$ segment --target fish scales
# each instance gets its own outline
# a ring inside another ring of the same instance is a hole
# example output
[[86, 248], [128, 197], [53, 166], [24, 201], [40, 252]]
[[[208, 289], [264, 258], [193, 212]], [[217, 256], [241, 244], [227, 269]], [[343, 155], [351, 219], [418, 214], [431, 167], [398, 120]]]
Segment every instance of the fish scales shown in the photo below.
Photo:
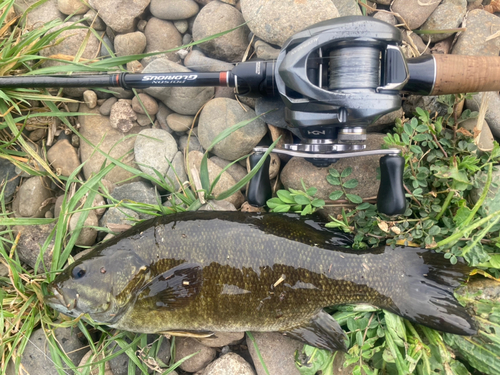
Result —
[[[448, 263], [439, 261], [443, 256], [422, 249], [381, 247], [367, 251], [357, 251], [340, 247], [341, 240], [315, 222], [296, 215], [270, 214], [246, 214], [238, 212], [188, 213], [162, 217], [143, 224], [99, 246], [56, 278], [52, 288], [59, 301], [64, 300], [66, 307], [58, 309], [65, 313], [85, 312], [92, 316], [92, 309], [96, 309], [95, 318], [113, 327], [134, 332], [152, 333], [185, 331], [194, 332], [239, 331], [282, 331], [319, 347], [332, 348], [339, 343], [324, 342], [323, 328], [331, 336], [341, 329], [332, 318], [321, 312], [323, 307], [351, 303], [366, 303], [387, 309], [415, 321], [454, 332], [469, 333], [473, 331], [472, 323], [466, 313], [454, 299], [451, 286], [464, 276], [463, 266], [451, 267]], [[307, 338], [311, 330], [317, 336], [313, 342]], [[83, 269], [85, 276], [77, 279], [73, 276]], [[97, 294], [106, 302], [99, 305]], [[53, 297], [51, 303], [57, 308]], [[102, 267], [109, 271], [102, 273]]]

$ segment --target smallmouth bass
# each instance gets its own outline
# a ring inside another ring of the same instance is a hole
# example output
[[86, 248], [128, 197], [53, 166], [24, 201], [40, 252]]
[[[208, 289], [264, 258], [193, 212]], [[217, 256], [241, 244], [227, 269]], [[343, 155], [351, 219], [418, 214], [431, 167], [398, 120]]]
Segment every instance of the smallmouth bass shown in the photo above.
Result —
[[385, 309], [415, 322], [441, 331], [465, 335], [476, 334], [473, 320], [453, 296], [453, 289], [468, 275], [469, 268], [463, 263], [452, 265], [440, 253], [418, 248], [385, 246], [364, 251], [352, 250], [341, 246], [349, 244], [349, 240], [322, 227], [315, 221], [293, 214], [252, 214], [237, 212], [187, 212], [156, 218], [142, 223], [98, 246], [88, 254], [66, 268], [50, 285], [46, 303], [64, 314], [75, 317], [85, 313], [95, 321], [119, 329], [133, 332], [207, 336], [216, 331], [278, 331], [314, 346], [331, 350], [345, 350], [345, 333], [335, 320], [321, 309], [331, 305], [366, 303]]

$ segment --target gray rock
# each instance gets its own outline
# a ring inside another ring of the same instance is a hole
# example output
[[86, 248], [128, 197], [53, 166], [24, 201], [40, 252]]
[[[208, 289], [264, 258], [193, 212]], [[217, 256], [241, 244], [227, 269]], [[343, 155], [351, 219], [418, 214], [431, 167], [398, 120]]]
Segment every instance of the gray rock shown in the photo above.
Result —
[[58, 5], [58, 9], [64, 14], [67, 15], [78, 14], [82, 14], [86, 13], [89, 9], [87, 5], [81, 1], [79, 0], [59, 0], [57, 1]]
[[[193, 39], [197, 41], [220, 32], [237, 27], [245, 22], [241, 13], [234, 7], [224, 3], [215, 1], [208, 4], [200, 10], [193, 24]], [[229, 33], [198, 45], [201, 50], [209, 56], [214, 58], [232, 62], [240, 62], [248, 44], [248, 35], [249, 31], [247, 26], [244, 25]]]
[[[237, 163], [236, 163], [232, 165], [226, 170], [230, 175], [231, 175], [236, 182], [238, 182], [242, 179], [247, 176], [247, 171], [244, 167]], [[223, 159], [217, 156], [214, 156], [209, 159], [210, 160], [222, 169], [223, 169], [232, 162]], [[244, 190], [245, 188], [246, 187], [241, 188]]]
[[136, 18], [141, 15], [149, 4], [151, 0], [122, 0], [117, 2], [116, 0], [100, 0], [94, 2], [94, 7], [99, 13], [99, 15], [106, 24], [117, 33], [126, 33], [134, 31], [134, 26], [136, 22]]
[[[477, 145], [480, 150], [491, 150], [494, 146], [494, 138], [490, 128], [486, 120], [485, 122], [484, 120], [480, 136], [478, 140]], [[474, 129], [478, 122], [478, 118], [472, 118], [459, 123], [459, 127], [466, 129], [474, 135]]]
[[[21, 233], [19, 241], [16, 250], [20, 260], [34, 269], [41, 250], [43, 245], [54, 228], [56, 224], [47, 224], [45, 225], [15, 226], [13, 229], [16, 234]], [[43, 254], [43, 260], [38, 267], [39, 271], [45, 268], [50, 269], [52, 258], [52, 252], [54, 245], [54, 236]]]
[[[88, 179], [94, 174], [101, 170], [105, 157], [103, 154], [95, 150], [97, 144], [102, 152], [109, 155], [114, 158], [119, 159], [125, 164], [137, 168], [135, 163], [133, 154], [129, 153], [134, 148], [135, 138], [131, 137], [126, 138], [125, 134], [111, 127], [109, 117], [100, 115], [97, 109], [90, 109], [83, 104], [80, 107], [80, 112], [94, 114], [90, 116], [79, 115], [78, 120], [81, 126], [80, 131], [85, 138], [90, 141], [90, 145], [83, 141], [80, 148], [80, 153], [81, 161], [85, 163], [83, 169], [85, 177]], [[104, 177], [111, 182], [116, 183], [132, 178], [134, 175], [120, 167], [115, 167]], [[142, 129], [139, 127], [134, 127], [127, 135], [136, 134]], [[105, 165], [109, 164], [108, 160]]]
[[134, 95], [134, 94], [132, 90], [126, 90], [120, 87], [108, 87], [107, 89], [112, 92], [115, 97], [119, 99], [131, 99]]
[[47, 128], [41, 128], [33, 131], [29, 134], [29, 140], [30, 138], [33, 142], [37, 142], [42, 139], [47, 135]]
[[56, 171], [58, 173], [64, 176], [69, 177], [80, 165], [80, 161], [76, 149], [71, 145], [67, 139], [64, 139], [57, 142], [48, 150], [47, 154], [47, 158], [49, 162]]
[[[205, 151], [199, 142], [198, 138], [194, 135], [192, 135], [189, 139], [189, 145], [188, 150], [191, 151], [198, 151], [202, 153], [206, 152]], [[179, 138], [178, 144], [179, 142], [179, 150], [183, 153], [185, 153], [188, 145], [188, 135], [184, 135]]]
[[[214, 337], [202, 338], [197, 340], [206, 346], [218, 348], [228, 345], [235, 345], [239, 343], [245, 336], [244, 332], [216, 332]], [[224, 203], [229, 203], [224, 201], [211, 201], [207, 204], [215, 203], [213, 204]], [[226, 211], [233, 211], [237, 210], [233, 207], [234, 208]]]
[[334, 18], [339, 17], [339, 13], [332, 0], [302, 1], [279, 1], [257, 0], [241, 0], [241, 7], [243, 16], [252, 32], [265, 41], [269, 43], [281, 46], [288, 38], [307, 27], [316, 23]]
[[[35, 374], [56, 374], [58, 369], [51, 357], [50, 349], [50, 345], [42, 328], [39, 328], [32, 333], [21, 358], [21, 363], [25, 371], [21, 371], [20, 374], [24, 373]], [[54, 330], [56, 341], [67, 355], [75, 366], [81, 361], [86, 351], [85, 347], [76, 336], [74, 328], [69, 327], [67, 328], [58, 328]], [[69, 373], [69, 368], [62, 362], [64, 372]]]
[[429, 17], [439, 4], [441, 0], [435, 0], [426, 2], [422, 2], [419, 0], [395, 0], [392, 4], [392, 11], [400, 14], [400, 15], [406, 22], [411, 29], [416, 29], [420, 27]]
[[[98, 227], [98, 218], [94, 211], [89, 211], [88, 215], [82, 226], [83, 227], [79, 235], [75, 244], [77, 246], [91, 246], [95, 243], [97, 236], [97, 230], [91, 227]], [[77, 227], [78, 221], [81, 215], [81, 212], [77, 212], [71, 216], [69, 223], [69, 228], [71, 232], [75, 231]]]
[[183, 45], [186, 45], [191, 43], [192, 41], [192, 36], [190, 34], [186, 33], [187, 34], [183, 35], [182, 42]]
[[[147, 42], [146, 49], [146, 53], [165, 51], [178, 47], [182, 45], [182, 37], [172, 22], [159, 19], [159, 18], [152, 17], [148, 22], [145, 28], [144, 32]], [[177, 62], [180, 60], [175, 51], [160, 55], [166, 57], [173, 62]], [[149, 65], [150, 61], [155, 61], [158, 57], [143, 60], [143, 65]]]
[[136, 113], [140, 114], [144, 114], [148, 113], [150, 115], [155, 115], [158, 111], [159, 107], [157, 101], [147, 94], [143, 93], [140, 93], [132, 99], [132, 108]]
[[255, 372], [250, 364], [243, 359], [242, 357], [235, 353], [227, 353], [214, 361], [208, 365], [202, 373], [202, 375], [232, 375], [236, 374], [241, 375], [255, 375]]
[[[202, 146], [207, 149], [221, 132], [242, 121], [248, 120], [256, 116], [254, 111], [250, 108], [244, 105], [245, 111], [237, 101], [226, 98], [216, 98], [207, 103], [200, 114], [199, 123], [199, 139]], [[263, 120], [258, 118], [230, 135], [216, 145], [211, 151], [216, 155], [224, 159], [232, 161], [251, 152], [253, 149], [267, 132], [267, 128]]]
[[[108, 361], [113, 375], [129, 375], [128, 367], [130, 358], [126, 353], [122, 353]], [[116, 344], [113, 347], [113, 354], [121, 350], [120, 346]], [[135, 375], [143, 375], [142, 371], [136, 367], [135, 371]], [[130, 340], [126, 339], [127, 343], [130, 343]]]
[[183, 20], [191, 17], [198, 13], [199, 7], [195, 1], [191, 0], [151, 0], [150, 9], [151, 13], [156, 17], [161, 19], [170, 20]]
[[467, 26], [466, 31], [463, 31], [458, 38], [453, 48], [452, 53], [462, 55], [498, 56], [500, 52], [500, 38], [494, 38], [488, 41], [486, 40], [491, 36], [500, 28], [500, 18], [495, 15], [478, 8], [468, 13], [467, 18]]
[[191, 128], [194, 117], [190, 116], [180, 115], [176, 113], [175, 113], [168, 115], [166, 120], [168, 125], [173, 131], [181, 133], [189, 131]]
[[334, 4], [337, 9], [340, 16], [342, 17], [347, 16], [358, 15], [362, 15], [362, 13], [357, 1], [353, 0], [332, 0]]
[[137, 120], [138, 125], [143, 127], [149, 125], [153, 125], [156, 119], [157, 118], [153, 115], [152, 114], [149, 118], [147, 114], [137, 114]]
[[392, 25], [396, 25], [397, 23], [397, 21], [395, 17], [391, 13], [378, 11], [373, 16], [374, 19], [377, 19], [385, 22]]
[[120, 99], [111, 107], [110, 120], [110, 126], [124, 133], [129, 132], [133, 127], [137, 125], [136, 121], [137, 117], [135, 113], [130, 104], [122, 99]]
[[106, 212], [99, 221], [99, 226], [106, 227], [110, 224], [128, 225], [132, 225], [136, 224], [136, 222], [140, 220], [138, 213], [130, 209], [122, 207], [110, 207]]
[[[488, 191], [485, 201], [481, 205], [481, 209], [488, 215], [500, 210], [500, 169], [496, 165], [492, 174], [492, 182]], [[475, 177], [474, 182], [474, 187], [471, 191], [469, 196], [474, 204], [478, 201], [482, 194], [487, 180], [487, 173], [483, 172], [479, 172]]]
[[234, 66], [233, 64], [218, 60], [207, 57], [200, 51], [194, 48], [184, 59], [184, 65], [189, 68], [195, 71], [226, 71], [231, 70]]
[[215, 87], [215, 98], [223, 97], [233, 99], [233, 101], [236, 97], [234, 90], [235, 89], [231, 87], [217, 86], [219, 87]]
[[172, 134], [172, 130], [168, 127], [166, 120], [167, 117], [173, 112], [161, 102], [159, 104], [159, 109], [157, 114], [156, 117], [162, 129], [167, 131]]
[[207, 366], [215, 357], [216, 353], [215, 349], [203, 345], [194, 339], [187, 337], [176, 337], [176, 344], [175, 363], [185, 357], [197, 352], [200, 352], [183, 362], [180, 366], [181, 369], [187, 372], [196, 372], [201, 370]]
[[178, 151], [177, 144], [172, 135], [161, 129], [144, 129], [139, 134], [135, 141], [134, 151], [136, 162], [140, 164], [139, 167], [143, 172], [157, 178], [157, 176], [153, 169], [157, 170], [161, 175], [165, 175], [170, 167], [167, 161], [171, 161]]
[[[467, 10], [467, 0], [443, 0], [420, 28], [423, 30], [428, 30], [453, 29], [460, 26]], [[452, 33], [443, 33], [439, 34], [422, 34], [422, 38], [426, 43], [430, 40], [433, 42], [437, 42], [443, 40], [452, 35]]]
[[172, 166], [168, 170], [165, 176], [166, 181], [174, 190], [178, 190], [182, 184], [188, 180], [187, 174], [185, 173], [184, 160], [183, 153], [179, 151], [174, 156], [171, 162]]
[[114, 49], [117, 56], [128, 56], [132, 55], [141, 54], [146, 47], [146, 36], [140, 31], [130, 33], [117, 35], [114, 40]]
[[[100, 375], [100, 365], [96, 364], [94, 365], [95, 362], [101, 361], [104, 359], [104, 355], [100, 355], [98, 356], [93, 353], [90, 349], [84, 356], [80, 362], [79, 367], [88, 366], [90, 367], [90, 375]], [[109, 361], [105, 362], [104, 375], [115, 375], [112, 373]]]
[[409, 58], [417, 57], [423, 54], [430, 54], [430, 49], [420, 36], [411, 31], [403, 31], [402, 33], [403, 37], [403, 41], [409, 45], [407, 46], [403, 46], [403, 51], [406, 57]]
[[47, 200], [53, 197], [53, 193], [50, 187], [50, 182], [48, 179], [37, 176], [36, 177], [32, 177], [24, 181], [20, 186], [13, 203], [13, 209], [16, 217], [24, 217], [43, 218], [45, 214], [50, 208], [50, 204]]
[[265, 60], [276, 60], [280, 52], [280, 49], [275, 48], [271, 46], [265, 42], [261, 40], [257, 40], [254, 45], [255, 52], [257, 56], [257, 58]]
[[[234, 186], [236, 182], [234, 180], [227, 172], [223, 172], [221, 176], [212, 193], [216, 196]], [[188, 156], [188, 166], [191, 171], [194, 167], [199, 173], [200, 170], [201, 160], [204, 155], [197, 151], [191, 151]], [[207, 164], [209, 175], [209, 180], [211, 184], [215, 179], [222, 171], [222, 169], [208, 159]], [[239, 191], [238, 191], [225, 200], [232, 203], [238, 209], [245, 200], [243, 194]]]
[[[128, 183], [118, 187], [117, 186], [111, 195], [114, 199], [120, 201], [124, 200], [129, 201], [143, 203], [151, 205], [157, 205], [157, 194], [154, 188], [150, 183], [143, 181], [138, 181], [136, 182]], [[139, 219], [148, 219], [153, 216], [144, 213], [138, 212]], [[109, 205], [114, 203], [112, 201], [108, 200]]]
[[[340, 172], [349, 166], [353, 170], [348, 179], [357, 179], [359, 183], [357, 187], [353, 189], [349, 189], [349, 193], [358, 195], [363, 198], [372, 197], [377, 195], [380, 181], [377, 178], [377, 169], [379, 166], [380, 155], [341, 159], [327, 167], [316, 167], [302, 158], [293, 157], [283, 169], [281, 175], [282, 182], [285, 188], [302, 189], [301, 178], [307, 187], [316, 187], [318, 191], [315, 197], [322, 199], [329, 199], [329, 194], [340, 188], [329, 184], [326, 179], [329, 173], [329, 169], [334, 168]], [[379, 149], [383, 143], [383, 138], [386, 134], [373, 133], [369, 133], [367, 137], [366, 148], [368, 150]], [[335, 212], [329, 208], [324, 210], [329, 213]]]
[[368, 126], [367, 129], [368, 132], [380, 132], [383, 130], [395, 125], [395, 122], [397, 118], [402, 118], [403, 114], [403, 109], [401, 108], [399, 109], [389, 113], [382, 116], [373, 123]]
[[99, 113], [104, 116], [109, 116], [111, 112], [111, 107], [119, 100], [115, 97], [110, 97], [110, 98], [105, 100], [105, 102], [101, 105], [99, 109]]
[[487, 93], [478, 93], [473, 95], [471, 99], [467, 99], [465, 103], [465, 108], [474, 111], [479, 111], [481, 105], [482, 99], [485, 94], [489, 96], [489, 100], [485, 118], [494, 137], [500, 140], [500, 95], [496, 92], [489, 92]]
[[[270, 374], [301, 375], [295, 364], [294, 355], [297, 350], [302, 350], [303, 344], [300, 342], [289, 338], [279, 333], [272, 332], [252, 332], [257, 347]], [[263, 367], [260, 359], [257, 353], [253, 342], [247, 337], [246, 342], [255, 367], [258, 375], [268, 375]]]
[[256, 101], [255, 111], [258, 116], [259, 114], [266, 123], [276, 127], [286, 129], [288, 130], [300, 139], [302, 139], [302, 135], [298, 129], [294, 127], [290, 127], [285, 120], [285, 106], [281, 98], [258, 98]]
[[84, 17], [88, 19], [87, 21], [88, 25], [92, 27], [96, 30], [99, 31], [103, 31], [106, 29], [106, 25], [98, 15], [96, 11], [92, 9], [91, 9], [89, 10], [88, 10]]
[[439, 101], [439, 96], [427, 96], [409, 95], [403, 103], [403, 110], [405, 114], [409, 117], [416, 112], [416, 107], [424, 108], [432, 114], [436, 113], [440, 116], [446, 116], [448, 107], [444, 104]]
[[[165, 87], [161, 88], [146, 88], [145, 92], [154, 97], [161, 100], [168, 108], [182, 115], [195, 115], [199, 110], [213, 95], [214, 91], [214, 87]], [[143, 73], [158, 73], [181, 72], [189, 72], [192, 71], [183, 66], [175, 63], [165, 58], [160, 58], [150, 63], [144, 70]]]
[[84, 101], [89, 108], [95, 108], [97, 105], [97, 94], [92, 90], [85, 90], [83, 94], [83, 97]]
[[103, 40], [100, 51], [100, 56], [103, 57], [110, 57], [111, 55], [110, 51], [113, 52], [114, 52], [114, 45], [110, 38], [106, 35], [105, 34], [102, 38]]
[[[201, 211], [237, 211], [236, 207], [231, 203], [223, 200], [219, 201], [214, 200], [210, 200], [205, 204], [201, 206], [198, 210]], [[204, 339], [198, 341], [208, 346], [213, 347], [220, 347], [225, 345], [216, 345], [207, 343], [202, 340]], [[214, 338], [215, 341], [218, 338]]]
[[[31, 10], [26, 18], [26, 22], [25, 26], [30, 29], [44, 26], [48, 22], [58, 19], [62, 21], [66, 16], [60, 12], [57, 5], [57, 0], [49, 0], [36, 7]], [[38, 2], [38, 0], [16, 0], [14, 4], [14, 8], [17, 15], [24, 15], [29, 7]]]
[[[189, 25], [187, 21], [185, 20], [178, 20], [173, 22], [175, 27], [176, 27], [179, 32], [179, 33], [183, 34], [187, 32]], [[184, 42], [183, 43], [184, 45]]]
[[0, 191], [5, 187], [3, 198], [4, 202], [9, 202], [14, 194], [21, 178], [15, 172], [16, 166], [6, 159], [0, 158]]

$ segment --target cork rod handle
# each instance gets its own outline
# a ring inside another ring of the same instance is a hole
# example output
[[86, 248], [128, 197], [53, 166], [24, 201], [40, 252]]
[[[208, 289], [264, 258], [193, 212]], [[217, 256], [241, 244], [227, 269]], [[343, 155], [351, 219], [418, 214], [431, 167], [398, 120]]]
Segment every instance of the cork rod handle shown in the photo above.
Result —
[[434, 55], [436, 67], [435, 83], [432, 91], [429, 95], [437, 95], [491, 91], [500, 91], [500, 57], [484, 56], [441, 55]]

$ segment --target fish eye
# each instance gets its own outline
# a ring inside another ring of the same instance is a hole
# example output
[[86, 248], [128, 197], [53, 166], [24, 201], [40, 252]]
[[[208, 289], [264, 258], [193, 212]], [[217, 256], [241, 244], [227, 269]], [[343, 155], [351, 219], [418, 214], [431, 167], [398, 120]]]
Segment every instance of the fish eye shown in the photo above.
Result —
[[76, 266], [72, 271], [72, 277], [75, 279], [79, 279], [83, 277], [86, 273], [85, 269], [82, 268], [78, 266]]

